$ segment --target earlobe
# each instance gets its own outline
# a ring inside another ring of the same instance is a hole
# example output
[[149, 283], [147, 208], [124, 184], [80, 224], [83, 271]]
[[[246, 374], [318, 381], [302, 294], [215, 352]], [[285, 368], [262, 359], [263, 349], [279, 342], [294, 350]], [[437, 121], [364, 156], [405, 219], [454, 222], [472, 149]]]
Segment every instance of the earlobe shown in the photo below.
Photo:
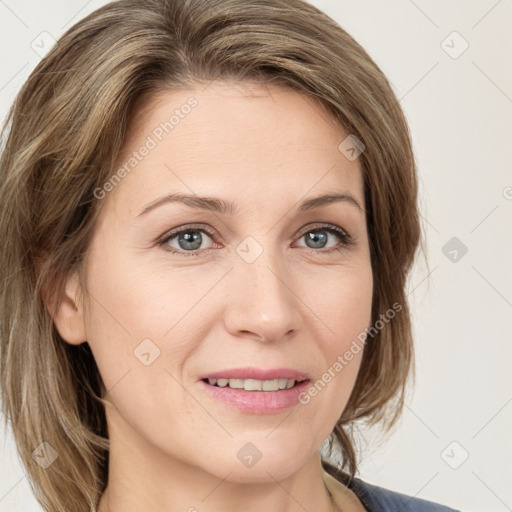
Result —
[[87, 340], [83, 307], [83, 296], [78, 277], [78, 273], [74, 272], [67, 280], [61, 295], [60, 301], [56, 300], [45, 301], [48, 309], [53, 319], [55, 325], [61, 337], [70, 344], [79, 345]]

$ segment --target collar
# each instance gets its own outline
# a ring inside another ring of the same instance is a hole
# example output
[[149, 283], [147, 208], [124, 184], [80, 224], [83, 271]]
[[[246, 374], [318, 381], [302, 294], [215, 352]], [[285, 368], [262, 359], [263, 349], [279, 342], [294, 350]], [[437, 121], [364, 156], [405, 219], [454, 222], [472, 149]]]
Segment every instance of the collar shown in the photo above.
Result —
[[341, 512], [367, 512], [367, 510], [354, 492], [332, 476], [324, 469], [323, 472], [323, 476], [324, 482], [334, 502]]

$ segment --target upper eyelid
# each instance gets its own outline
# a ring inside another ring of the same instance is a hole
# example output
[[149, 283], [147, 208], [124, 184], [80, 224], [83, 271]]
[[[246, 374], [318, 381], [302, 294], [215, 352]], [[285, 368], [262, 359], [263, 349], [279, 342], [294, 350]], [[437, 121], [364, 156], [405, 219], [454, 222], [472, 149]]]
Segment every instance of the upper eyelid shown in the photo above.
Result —
[[318, 223], [313, 223], [313, 225], [309, 224], [299, 231], [302, 234], [311, 231], [323, 228], [331, 228], [337, 230], [337, 229], [341, 230], [348, 236], [349, 234], [347, 230], [341, 226], [338, 226], [335, 224], [327, 222], [320, 222]]
[[203, 231], [211, 237], [216, 235], [212, 230], [203, 226], [197, 226], [192, 224], [190, 225], [186, 225], [182, 227], [173, 228], [165, 233], [160, 237], [156, 240], [162, 241], [166, 241], [184, 232], [189, 231]]

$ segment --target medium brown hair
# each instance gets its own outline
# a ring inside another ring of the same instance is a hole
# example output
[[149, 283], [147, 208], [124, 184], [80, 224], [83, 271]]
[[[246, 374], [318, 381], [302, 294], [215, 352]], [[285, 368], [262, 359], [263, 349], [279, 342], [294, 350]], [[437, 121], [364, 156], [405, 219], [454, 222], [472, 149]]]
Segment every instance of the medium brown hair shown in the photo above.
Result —
[[[342, 454], [339, 469], [348, 468], [352, 477], [357, 471], [356, 450], [351, 430], [357, 419], [392, 426], [402, 410], [407, 380], [413, 366], [411, 327], [405, 289], [406, 281], [420, 239], [416, 170], [408, 124], [387, 78], [365, 50], [331, 18], [303, 0], [120, 0], [100, 8], [70, 28], [32, 72], [14, 102], [3, 130], [3, 150], [0, 162], [0, 237], [3, 245], [0, 255], [0, 341], [2, 405], [6, 422], [10, 419], [15, 440], [35, 495], [45, 510], [55, 512], [94, 511], [107, 483], [109, 441], [101, 392], [103, 384], [88, 344], [70, 345], [60, 337], [43, 300], [43, 290], [50, 289], [58, 302], [66, 279], [76, 270], [81, 270], [101, 202], [93, 194], [111, 175], [136, 104], [157, 91], [177, 89], [214, 80], [246, 80], [281, 85], [308, 95], [350, 134], [354, 134], [366, 146], [359, 158], [364, 179], [366, 212], [374, 286], [372, 322], [397, 303], [403, 307], [396, 317], [368, 338], [353, 392], [332, 434]], [[59, 453], [55, 462], [43, 470], [31, 453], [44, 441]]]

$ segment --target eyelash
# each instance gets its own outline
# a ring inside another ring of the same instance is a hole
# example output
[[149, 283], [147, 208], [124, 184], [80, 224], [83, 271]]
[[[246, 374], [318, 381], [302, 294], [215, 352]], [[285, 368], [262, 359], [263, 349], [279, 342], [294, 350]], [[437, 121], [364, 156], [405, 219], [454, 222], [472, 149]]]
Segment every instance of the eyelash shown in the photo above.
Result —
[[[306, 252], [313, 253], [328, 254], [345, 249], [353, 244], [353, 239], [346, 231], [332, 224], [323, 224], [309, 229], [303, 232], [298, 239], [310, 232], [321, 231], [325, 231], [338, 237], [340, 241], [339, 244], [326, 250], [306, 248]], [[192, 231], [197, 231], [204, 232], [213, 239], [215, 235], [211, 230], [204, 227], [190, 225], [175, 231], [167, 232], [157, 243], [158, 246], [163, 246], [177, 236], [185, 232]], [[192, 251], [177, 250], [169, 246], [163, 249], [173, 254], [186, 257], [192, 257], [197, 256], [202, 252], [209, 251], [209, 249], [199, 249]]]

